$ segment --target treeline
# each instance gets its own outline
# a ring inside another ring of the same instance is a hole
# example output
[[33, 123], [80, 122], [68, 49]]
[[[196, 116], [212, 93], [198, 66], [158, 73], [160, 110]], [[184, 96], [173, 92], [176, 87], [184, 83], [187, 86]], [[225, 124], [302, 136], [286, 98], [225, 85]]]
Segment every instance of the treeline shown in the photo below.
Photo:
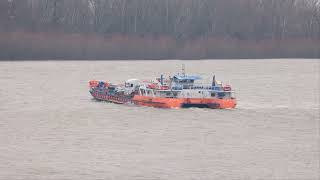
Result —
[[0, 6], [0, 59], [156, 59], [179, 58], [189, 59], [208, 58], [275, 58], [279, 57], [320, 58], [320, 0], [314, 0], [1, 0]]

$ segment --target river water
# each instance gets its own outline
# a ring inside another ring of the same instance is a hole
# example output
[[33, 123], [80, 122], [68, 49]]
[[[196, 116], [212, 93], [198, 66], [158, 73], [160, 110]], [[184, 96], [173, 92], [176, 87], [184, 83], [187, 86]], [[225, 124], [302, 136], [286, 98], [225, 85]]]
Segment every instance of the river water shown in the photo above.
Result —
[[[320, 142], [319, 124], [320, 60], [287, 60], [236, 60], [170, 61], [58, 61], [0, 62], [0, 179], [158, 179], [313, 179], [320, 179], [319, 167], [320, 155], [319, 140]], [[162, 73], [167, 75], [181, 70], [181, 64], [185, 64], [187, 73], [200, 75], [210, 82], [212, 75], [215, 74], [217, 79], [226, 82], [230, 81], [237, 93], [238, 106], [235, 110], [187, 109], [162, 109], [114, 104], [94, 101], [89, 95], [87, 82], [92, 79], [101, 79], [119, 83], [130, 78], [148, 79], [157, 77]]]

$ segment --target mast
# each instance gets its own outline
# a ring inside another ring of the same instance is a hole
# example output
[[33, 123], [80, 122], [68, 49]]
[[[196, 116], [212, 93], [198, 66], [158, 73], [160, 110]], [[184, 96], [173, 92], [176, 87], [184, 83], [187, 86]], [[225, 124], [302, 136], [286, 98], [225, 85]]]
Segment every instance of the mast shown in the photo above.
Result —
[[212, 84], [212, 86], [216, 86], [216, 82], [215, 75], [213, 75]]
[[185, 64], [182, 64], [182, 73], [184, 77], [186, 73], [185, 72]]

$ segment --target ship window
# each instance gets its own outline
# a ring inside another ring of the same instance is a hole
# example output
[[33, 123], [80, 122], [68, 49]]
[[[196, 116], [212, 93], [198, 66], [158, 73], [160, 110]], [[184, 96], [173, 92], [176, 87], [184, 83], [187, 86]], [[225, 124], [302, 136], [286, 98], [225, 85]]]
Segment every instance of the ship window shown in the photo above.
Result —
[[212, 92], [211, 95], [211, 97], [215, 97], [216, 93]]
[[131, 84], [131, 87], [133, 87], [133, 84]]
[[225, 97], [230, 98], [231, 98], [231, 93], [230, 92], [226, 92], [225, 95]]
[[201, 93], [201, 91], [198, 91], [198, 93]]
[[223, 92], [219, 93], [218, 94], [219, 98], [221, 98], [225, 96], [225, 93]]

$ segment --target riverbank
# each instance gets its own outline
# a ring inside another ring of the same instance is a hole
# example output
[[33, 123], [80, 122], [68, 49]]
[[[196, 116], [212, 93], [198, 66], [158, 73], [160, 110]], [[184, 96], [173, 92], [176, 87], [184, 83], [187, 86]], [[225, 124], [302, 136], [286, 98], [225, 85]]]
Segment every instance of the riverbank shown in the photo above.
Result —
[[229, 38], [209, 37], [203, 37], [186, 40], [178, 39], [170, 36], [154, 35], [143, 36], [115, 34], [104, 35], [90, 34], [77, 34], [50, 32], [26, 32], [19, 31], [15, 32], [0, 32], [0, 60], [36, 60], [49, 59], [56, 60], [60, 59], [71, 60], [79, 60], [92, 59], [97, 60], [146, 59], [150, 60], [167, 59], [248, 59], [253, 58], [257, 59], [274, 58], [320, 58], [320, 40], [303, 38], [285, 39], [266, 39], [257, 41], [255, 40], [242, 40]]

